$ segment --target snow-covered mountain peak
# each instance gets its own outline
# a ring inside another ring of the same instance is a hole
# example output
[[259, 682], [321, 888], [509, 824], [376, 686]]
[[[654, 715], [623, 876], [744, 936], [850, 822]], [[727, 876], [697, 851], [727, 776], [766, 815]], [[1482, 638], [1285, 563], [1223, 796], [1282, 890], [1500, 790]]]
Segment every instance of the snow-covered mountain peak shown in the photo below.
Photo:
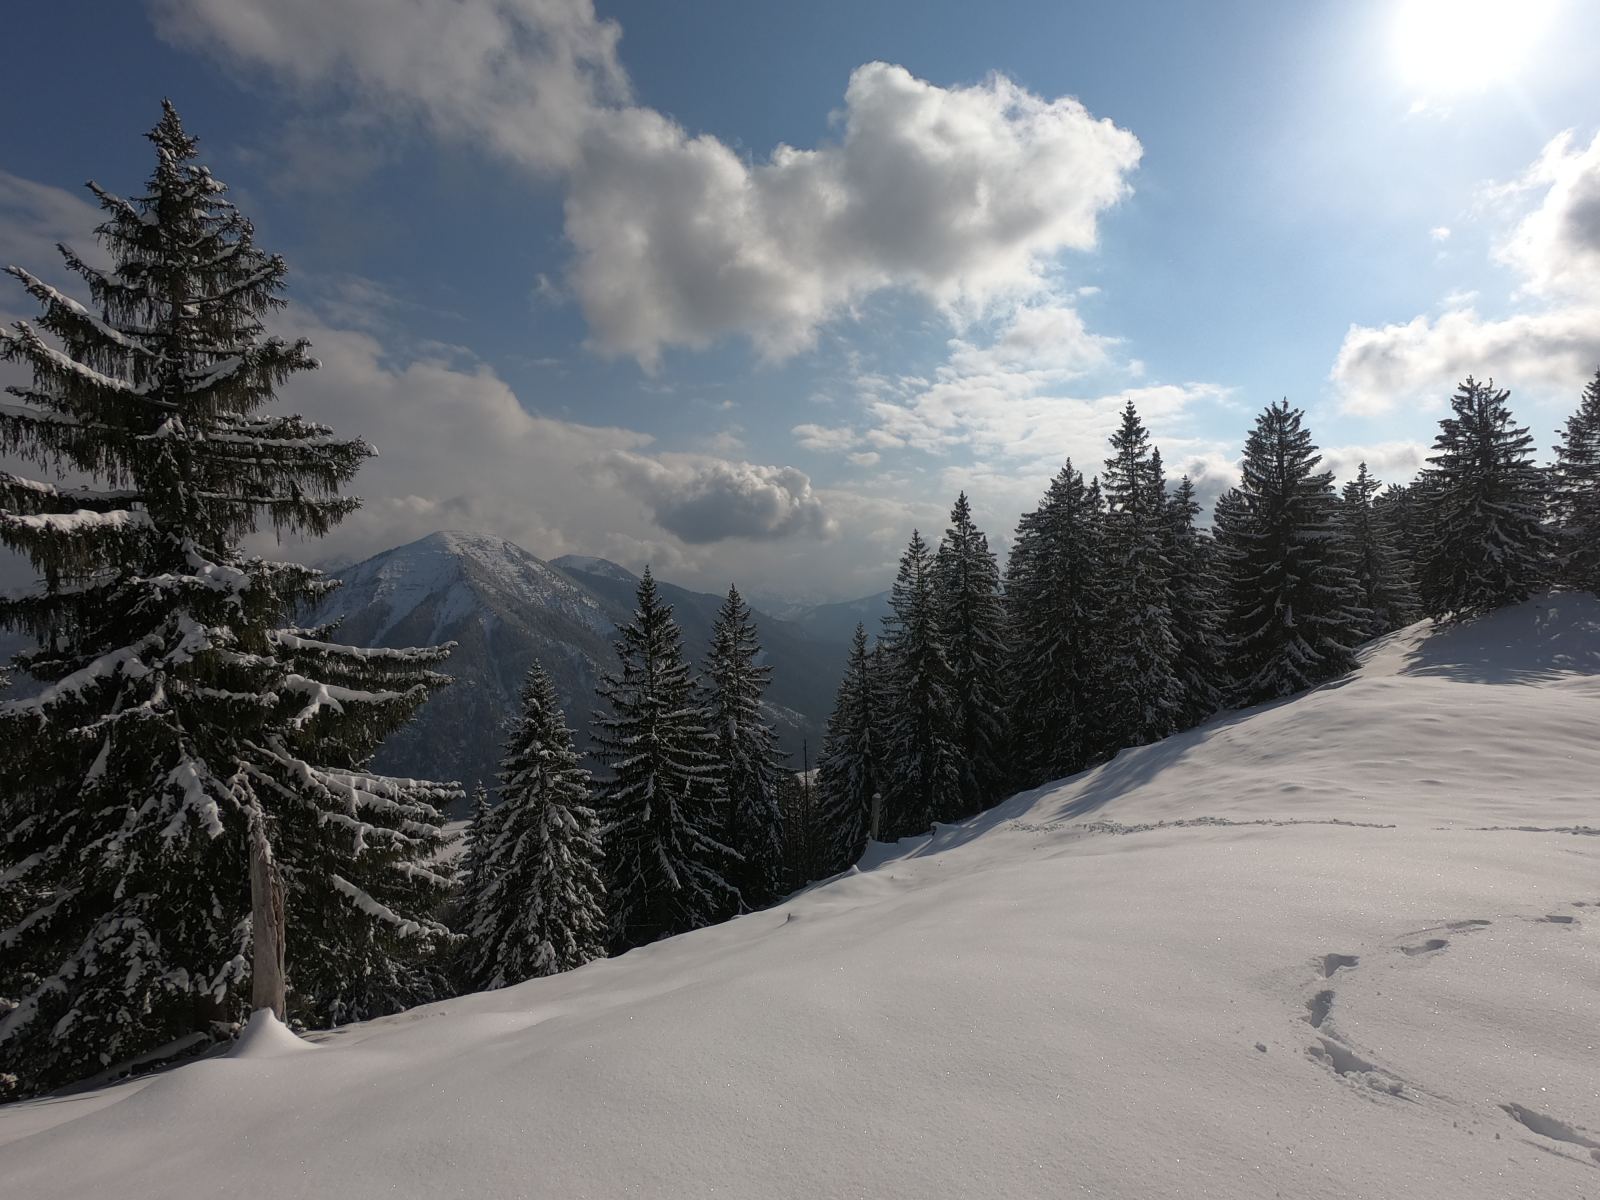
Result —
[[566, 576], [513, 542], [493, 535], [451, 530], [439, 531], [370, 558], [342, 572], [343, 585], [331, 601], [332, 610], [342, 614], [375, 605], [387, 613], [371, 636], [378, 640], [427, 602], [436, 605], [432, 638], [438, 639], [452, 622], [486, 605], [487, 593], [522, 604], [557, 610], [591, 629], [608, 632], [613, 624], [600, 605]]

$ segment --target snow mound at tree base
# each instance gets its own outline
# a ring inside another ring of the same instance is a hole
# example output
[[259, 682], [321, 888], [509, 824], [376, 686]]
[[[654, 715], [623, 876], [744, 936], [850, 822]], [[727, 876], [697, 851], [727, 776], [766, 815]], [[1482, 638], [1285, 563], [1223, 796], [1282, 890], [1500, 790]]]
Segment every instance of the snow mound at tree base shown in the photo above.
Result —
[[314, 1049], [313, 1045], [297, 1036], [277, 1018], [270, 1008], [262, 1008], [253, 1013], [227, 1054], [230, 1059], [256, 1059], [277, 1057]]
[[210, 1060], [109, 1090], [0, 1108], [0, 1176], [7, 1194], [53, 1197], [563, 1196], [956, 1197], [1502, 1198], [1600, 1196], [1600, 988], [1600, 605], [1562, 595], [1439, 632], [1416, 626], [1370, 648], [1356, 675], [1306, 696], [1227, 717], [923, 838], [872, 848], [863, 866], [776, 907], [559, 976], [318, 1035], [319, 1052], [255, 1061]]

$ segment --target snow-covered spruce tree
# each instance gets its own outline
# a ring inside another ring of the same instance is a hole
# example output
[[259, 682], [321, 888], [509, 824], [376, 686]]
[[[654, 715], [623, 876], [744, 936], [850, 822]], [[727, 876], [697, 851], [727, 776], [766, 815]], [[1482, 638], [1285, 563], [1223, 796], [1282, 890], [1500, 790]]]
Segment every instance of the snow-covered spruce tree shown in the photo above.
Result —
[[1005, 717], [1004, 666], [1006, 654], [1004, 614], [1000, 596], [1000, 570], [984, 534], [975, 527], [965, 492], [958, 496], [934, 562], [934, 587], [945, 649], [952, 676], [955, 739], [961, 756], [963, 807], [968, 812], [986, 808], [998, 799], [1005, 782]]
[[775, 732], [762, 713], [762, 700], [771, 677], [771, 667], [759, 662], [762, 652], [750, 609], [732, 585], [713, 625], [711, 644], [703, 667], [707, 720], [717, 740], [717, 760], [727, 798], [724, 842], [741, 856], [731, 880], [739, 889], [744, 905], [753, 909], [771, 903], [780, 892], [784, 848], [783, 819], [778, 793], [780, 771]]
[[611, 947], [618, 952], [724, 919], [738, 909], [739, 897], [732, 878], [739, 857], [724, 841], [726, 798], [717, 759], [717, 742], [695, 693], [678, 628], [647, 567], [638, 587], [636, 613], [616, 644], [619, 670], [604, 677], [597, 691], [606, 708], [595, 714], [596, 750], [609, 774], [598, 783], [596, 796], [606, 847], [608, 910]]
[[1148, 434], [1130, 400], [1125, 407], [1120, 427], [1110, 438], [1113, 454], [1106, 459], [1102, 483], [1107, 503], [1105, 549], [1107, 565], [1103, 649], [1105, 721], [1116, 746], [1148, 744], [1165, 736], [1177, 726], [1181, 687], [1173, 669], [1177, 654], [1169, 585], [1171, 566], [1164, 556], [1169, 527], [1159, 455], [1153, 451]]
[[1467, 377], [1451, 399], [1453, 415], [1443, 419], [1422, 480], [1429, 507], [1430, 538], [1421, 569], [1420, 590], [1424, 613], [1436, 620], [1475, 615], [1524, 600], [1548, 583], [1553, 568], [1554, 539], [1544, 524], [1546, 477], [1532, 460], [1533, 439], [1525, 427], [1516, 427], [1506, 403], [1509, 392]]
[[962, 784], [963, 766], [958, 741], [953, 676], [947, 655], [934, 581], [933, 555], [916, 530], [900, 562], [890, 598], [891, 615], [885, 617], [881, 642], [887, 662], [889, 701], [885, 714], [885, 775], [888, 785], [884, 797], [886, 838], [925, 833], [934, 821], [951, 822], [966, 814]]
[[1382, 483], [1371, 476], [1365, 462], [1360, 463], [1357, 476], [1347, 483], [1342, 492], [1338, 515], [1360, 601], [1367, 618], [1364, 631], [1366, 637], [1376, 637], [1409, 624], [1419, 616], [1415, 591], [1406, 563], [1396, 546], [1395, 535], [1383, 511], [1373, 501]]
[[1220, 500], [1214, 525], [1226, 568], [1225, 622], [1235, 704], [1249, 705], [1289, 695], [1339, 675], [1354, 666], [1351, 650], [1362, 639], [1365, 621], [1336, 525], [1331, 473], [1316, 471], [1320, 458], [1303, 423], [1303, 414], [1284, 401], [1264, 409], [1246, 441], [1241, 486]]
[[853, 636], [849, 658], [827, 726], [818, 768], [816, 823], [819, 843], [819, 871], [826, 876], [846, 869], [859, 861], [867, 843], [873, 795], [886, 787], [880, 762], [878, 701], [865, 629], [859, 623]]
[[153, 133], [157, 165], [144, 195], [127, 201], [90, 184], [108, 218], [96, 231], [115, 265], [103, 273], [63, 247], [66, 265], [85, 280], [91, 304], [80, 303], [19, 268], [10, 268], [43, 311], [0, 336], [0, 357], [30, 367], [33, 379], [0, 408], [0, 451], [85, 481], [71, 485], [7, 475], [0, 479], [0, 540], [24, 554], [45, 582], [40, 593], [0, 603], [0, 622], [38, 639], [18, 663], [46, 685], [38, 695], [0, 705], [0, 824], [6, 897], [27, 911], [0, 934], [0, 1067], [33, 1092], [139, 1058], [167, 1057], [217, 1037], [249, 1009], [253, 945], [266, 948], [256, 982], [270, 981], [285, 944], [293, 1009], [313, 1021], [339, 1010], [385, 1011], [431, 994], [444, 928], [432, 918], [447, 884], [424, 864], [443, 841], [437, 807], [454, 789], [368, 776], [362, 765], [384, 735], [404, 722], [441, 678], [428, 670], [448, 649], [367, 651], [331, 644], [317, 631], [280, 628], [294, 611], [329, 587], [313, 569], [245, 556], [238, 541], [261, 526], [320, 536], [358, 503], [338, 494], [371, 450], [305, 420], [260, 412], [285, 377], [315, 365], [305, 344], [265, 336], [261, 317], [280, 305], [285, 263], [260, 251], [169, 104]]
[[1173, 619], [1172, 632], [1175, 645], [1173, 671], [1179, 685], [1178, 728], [1188, 728], [1207, 720], [1222, 707], [1224, 678], [1220, 600], [1214, 550], [1209, 537], [1197, 529], [1195, 522], [1199, 509], [1192, 482], [1186, 474], [1167, 499], [1165, 557], [1169, 566], [1168, 585]]
[[603, 879], [603, 848], [598, 816], [589, 801], [589, 774], [581, 767], [550, 676], [536, 664], [530, 671], [521, 694], [521, 710], [510, 731], [500, 772], [501, 800], [491, 820], [482, 821], [481, 885], [469, 915], [466, 939], [470, 957], [469, 974], [475, 987], [497, 988], [575, 968], [605, 953], [608, 938]]
[[[470, 929], [488, 876], [487, 865], [489, 852], [492, 847], [496, 811], [491, 805], [486, 787], [480, 782], [473, 791], [471, 812], [462, 839], [462, 849], [456, 866], [457, 898], [460, 919], [457, 923], [462, 930]], [[459, 948], [463, 961], [471, 963], [472, 947], [464, 943]], [[474, 975], [469, 965], [464, 971], [470, 983]]]
[[1424, 486], [1419, 479], [1406, 484], [1390, 484], [1372, 498], [1373, 508], [1390, 529], [1400, 565], [1420, 608], [1418, 589], [1420, 570], [1430, 535], [1429, 524], [1429, 509]]
[[1007, 567], [1004, 597], [1011, 650], [1007, 674], [1011, 708], [1010, 724], [1016, 786], [1027, 787], [1078, 772], [1098, 755], [1101, 743], [1100, 629], [1105, 603], [1104, 508], [1097, 484], [1087, 483], [1069, 460], [1052, 480], [1038, 508], [1020, 517]]
[[1559, 536], [1559, 575], [1564, 585], [1600, 595], [1600, 370], [1583, 391], [1577, 411], [1568, 419], [1555, 450], [1552, 505]]

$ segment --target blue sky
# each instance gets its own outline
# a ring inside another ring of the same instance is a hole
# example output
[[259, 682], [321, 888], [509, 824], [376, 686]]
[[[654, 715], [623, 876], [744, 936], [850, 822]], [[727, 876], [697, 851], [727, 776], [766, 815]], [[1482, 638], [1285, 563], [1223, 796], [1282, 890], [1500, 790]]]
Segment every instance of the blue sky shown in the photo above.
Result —
[[[1139, 403], [1173, 474], [1192, 472], [1208, 495], [1226, 485], [1252, 414], [1282, 395], [1302, 405], [1337, 471], [1365, 456], [1385, 479], [1412, 473], [1455, 380], [1470, 370], [1508, 385], [1543, 446], [1600, 359], [1600, 86], [1584, 48], [1600, 44], [1600, 7], [1579, 0], [1325, 3], [583, 3], [578, 0], [152, 0], [134, 5], [28, 5], [13, 21], [0, 101], [0, 256], [43, 273], [55, 238], [87, 243], [83, 179], [131, 192], [150, 168], [141, 135], [170, 95], [267, 246], [289, 259], [293, 290], [284, 328], [313, 338], [324, 369], [286, 389], [282, 403], [374, 440], [382, 453], [358, 481], [368, 507], [306, 557], [355, 557], [445, 526], [498, 532], [542, 555], [597, 553], [695, 585], [834, 599], [881, 589], [913, 525], [936, 531], [961, 487], [999, 545], [1066, 455], [1093, 469], [1124, 396]], [[29, 315], [16, 292], [0, 292], [0, 316]]]

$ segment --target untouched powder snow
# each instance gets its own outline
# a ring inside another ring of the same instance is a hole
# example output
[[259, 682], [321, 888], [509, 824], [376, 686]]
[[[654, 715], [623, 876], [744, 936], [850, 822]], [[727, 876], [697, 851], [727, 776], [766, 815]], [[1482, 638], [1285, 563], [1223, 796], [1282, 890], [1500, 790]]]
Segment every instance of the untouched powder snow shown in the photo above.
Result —
[[316, 1036], [317, 1053], [211, 1059], [110, 1089], [0, 1108], [0, 1191], [32, 1200], [109, 1195], [129, 1200], [181, 1197], [942, 1197], [1495, 1198], [1600, 1196], [1600, 604], [1562, 595], [1438, 633], [1419, 625], [1369, 649], [1357, 674], [1304, 697], [1235, 715], [1012, 800], [979, 819], [869, 852], [866, 864], [772, 909], [558, 976]]

